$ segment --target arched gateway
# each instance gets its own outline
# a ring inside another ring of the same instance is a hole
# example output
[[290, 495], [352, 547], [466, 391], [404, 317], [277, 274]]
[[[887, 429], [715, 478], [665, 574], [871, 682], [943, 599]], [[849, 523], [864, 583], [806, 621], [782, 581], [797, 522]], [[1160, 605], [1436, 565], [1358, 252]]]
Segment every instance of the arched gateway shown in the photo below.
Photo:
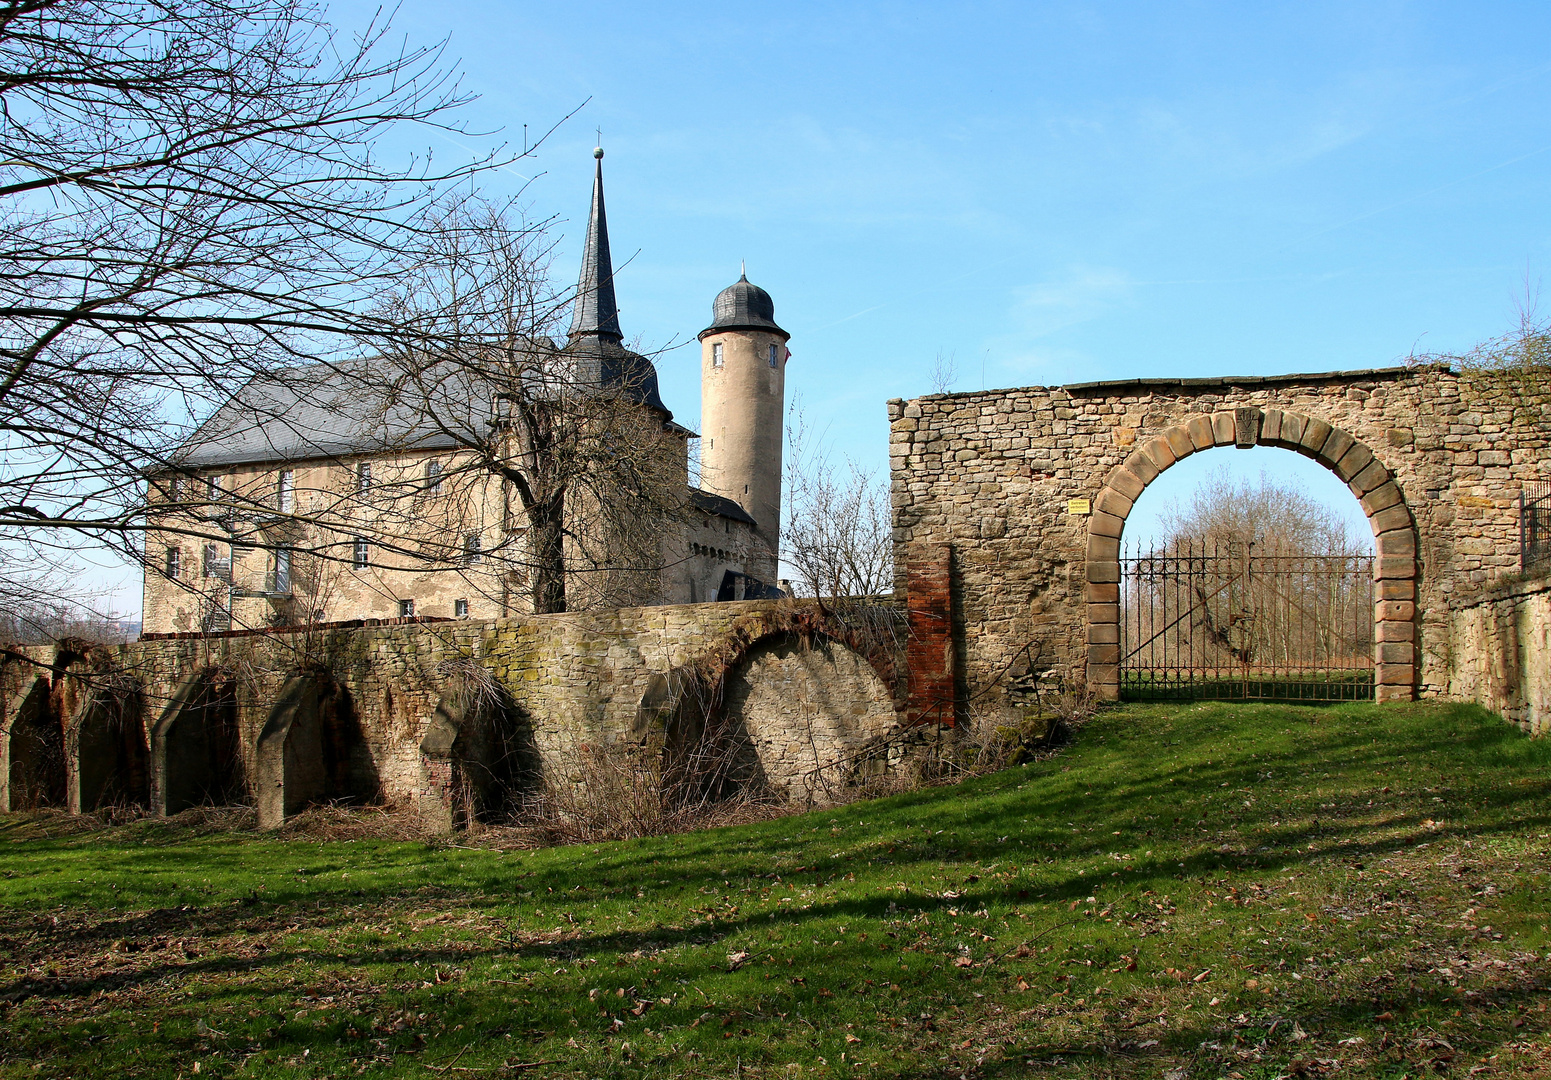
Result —
[[1511, 373], [1459, 372], [1437, 366], [1293, 375], [1080, 383], [941, 395], [888, 403], [897, 585], [910, 595], [912, 716], [1019, 705], [1047, 687], [1078, 684], [1113, 697], [1120, 687], [1120, 540], [1129, 510], [1148, 484], [1181, 458], [1210, 448], [1272, 446], [1295, 450], [1324, 464], [1360, 498], [1377, 539], [1373, 638], [1376, 696], [1385, 701], [1449, 691], [1459, 644], [1453, 641], [1452, 607], [1521, 569], [1520, 499], [1526, 484], [1551, 481], [1551, 387]]
[[1397, 481], [1370, 449], [1346, 430], [1294, 411], [1245, 407], [1194, 416], [1168, 428], [1133, 452], [1110, 473], [1090, 509], [1085, 563], [1087, 636], [1087, 682], [1102, 698], [1117, 698], [1120, 690], [1120, 542], [1126, 520], [1143, 490], [1164, 471], [1190, 454], [1222, 445], [1248, 449], [1257, 445], [1283, 447], [1315, 459], [1338, 476], [1361, 502], [1376, 538], [1374, 609], [1374, 689], [1377, 700], [1410, 700], [1415, 686], [1415, 587], [1417, 540], [1413, 518]]

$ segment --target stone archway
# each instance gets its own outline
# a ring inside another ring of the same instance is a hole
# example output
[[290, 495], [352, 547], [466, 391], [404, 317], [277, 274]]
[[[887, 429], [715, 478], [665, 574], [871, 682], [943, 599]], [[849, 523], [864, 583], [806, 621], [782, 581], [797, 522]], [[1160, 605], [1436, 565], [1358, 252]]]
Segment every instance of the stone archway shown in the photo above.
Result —
[[815, 636], [805, 640], [792, 634], [773, 634], [756, 641], [726, 673], [722, 688], [723, 722], [737, 752], [732, 778], [737, 787], [777, 795], [786, 801], [807, 805], [832, 801], [847, 779], [844, 767], [899, 726], [893, 694], [864, 655], [829, 637]]
[[1259, 445], [1287, 448], [1316, 460], [1336, 474], [1360, 501], [1376, 538], [1375, 579], [1375, 694], [1377, 701], [1413, 700], [1416, 686], [1416, 621], [1417, 535], [1413, 517], [1395, 477], [1370, 449], [1347, 431], [1293, 411], [1241, 407], [1234, 410], [1199, 414], [1166, 429], [1136, 450], [1108, 475], [1089, 516], [1086, 557], [1087, 683], [1101, 698], [1117, 699], [1120, 685], [1120, 542], [1126, 520], [1143, 490], [1164, 471], [1189, 454], [1219, 446], [1249, 448]]

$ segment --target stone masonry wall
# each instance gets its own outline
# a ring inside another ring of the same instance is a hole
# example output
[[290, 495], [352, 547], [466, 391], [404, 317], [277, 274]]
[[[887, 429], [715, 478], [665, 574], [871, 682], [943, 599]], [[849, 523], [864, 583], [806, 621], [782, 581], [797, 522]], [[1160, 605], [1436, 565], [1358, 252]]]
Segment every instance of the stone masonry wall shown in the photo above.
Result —
[[1542, 578], [1505, 583], [1472, 602], [1464, 603], [1452, 612], [1450, 695], [1478, 702], [1536, 736], [1551, 732], [1551, 581]]
[[[735, 678], [758, 683], [758, 674], [744, 674], [746, 650], [772, 634], [782, 634], [802, 605], [789, 601], [748, 602], [646, 607], [478, 622], [396, 620], [377, 626], [162, 639], [95, 648], [92, 663], [139, 687], [147, 736], [180, 684], [196, 671], [218, 668], [233, 673], [238, 689], [240, 739], [250, 778], [257, 738], [287, 676], [300, 668], [324, 668], [347, 692], [363, 737], [350, 766], [356, 790], [364, 794], [374, 789], [388, 801], [414, 803], [426, 783], [420, 745], [441, 697], [471, 665], [488, 671], [528, 718], [541, 761], [555, 761], [579, 743], [617, 740], [632, 733], [653, 677], [713, 654], [732, 663]], [[882, 720], [893, 689], [872, 675], [868, 683], [848, 657], [868, 665], [842, 644], [825, 644], [841, 661], [807, 665], [799, 688], [790, 715], [805, 718], [786, 737], [781, 733], [783, 688], [763, 688], [758, 720], [764, 745], [790, 757], [797, 742], [807, 741], [812, 711], [834, 707], [837, 714], [822, 721], [838, 731], [866, 725], [868, 736]], [[9, 660], [0, 666], [7, 707], [0, 729], [2, 747], [26, 687], [39, 676], [49, 677], [52, 649], [17, 649], [33, 661]], [[865, 716], [855, 715], [857, 687], [865, 688]], [[783, 775], [791, 771], [772, 758], [771, 772]], [[845, 733], [830, 749], [851, 745]]]
[[[1456, 373], [1442, 368], [1401, 369], [1244, 379], [1142, 380], [939, 395], [889, 403], [896, 562], [902, 581], [910, 566], [935, 560], [930, 545], [953, 546], [955, 629], [962, 658], [961, 693], [990, 705], [1005, 698], [1002, 687], [1028, 673], [1056, 671], [1076, 680], [1097, 681], [1090, 663], [1113, 669], [1119, 649], [1113, 630], [1115, 553], [1130, 506], [1150, 480], [1184, 454], [1217, 446], [1269, 444], [1293, 448], [1326, 464], [1363, 497], [1376, 533], [1387, 530], [1379, 561], [1392, 579], [1382, 592], [1392, 630], [1378, 639], [1402, 693], [1446, 693], [1450, 686], [1451, 601], [1518, 569], [1518, 498], [1522, 482], [1551, 478], [1551, 398], [1544, 389], [1513, 374]], [[1283, 414], [1299, 418], [1273, 433]], [[1235, 429], [1236, 418], [1251, 425], [1249, 435]]]

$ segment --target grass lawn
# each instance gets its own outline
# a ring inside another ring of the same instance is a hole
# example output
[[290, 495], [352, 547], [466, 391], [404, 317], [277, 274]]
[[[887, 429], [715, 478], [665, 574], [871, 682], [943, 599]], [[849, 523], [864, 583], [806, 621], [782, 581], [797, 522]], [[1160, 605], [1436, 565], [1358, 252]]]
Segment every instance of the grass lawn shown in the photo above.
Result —
[[34, 820], [0, 817], [0, 1076], [1012, 1077], [1550, 1076], [1551, 742], [1533, 742], [1473, 705], [1317, 707], [1215, 704], [1123, 706], [1101, 714], [1061, 756], [966, 783], [754, 825], [636, 842], [535, 851], [197, 834], [154, 822], [43, 839]]

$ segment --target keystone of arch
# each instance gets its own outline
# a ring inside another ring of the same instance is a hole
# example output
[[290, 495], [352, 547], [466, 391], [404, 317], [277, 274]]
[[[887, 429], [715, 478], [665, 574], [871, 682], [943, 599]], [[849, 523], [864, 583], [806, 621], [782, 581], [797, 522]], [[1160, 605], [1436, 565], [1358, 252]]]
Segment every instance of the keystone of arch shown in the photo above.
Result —
[[1242, 408], [1193, 415], [1142, 444], [1110, 472], [1092, 506], [1085, 557], [1087, 609], [1088, 684], [1101, 698], [1118, 698], [1121, 656], [1118, 629], [1120, 614], [1116, 584], [1120, 581], [1119, 548], [1125, 521], [1144, 489], [1173, 464], [1193, 453], [1218, 446], [1272, 446], [1288, 449], [1318, 461], [1343, 481], [1362, 505], [1376, 539], [1374, 567], [1375, 695], [1377, 700], [1412, 700], [1415, 695], [1417, 536], [1401, 485], [1373, 451], [1352, 434], [1321, 419], [1286, 410]]

